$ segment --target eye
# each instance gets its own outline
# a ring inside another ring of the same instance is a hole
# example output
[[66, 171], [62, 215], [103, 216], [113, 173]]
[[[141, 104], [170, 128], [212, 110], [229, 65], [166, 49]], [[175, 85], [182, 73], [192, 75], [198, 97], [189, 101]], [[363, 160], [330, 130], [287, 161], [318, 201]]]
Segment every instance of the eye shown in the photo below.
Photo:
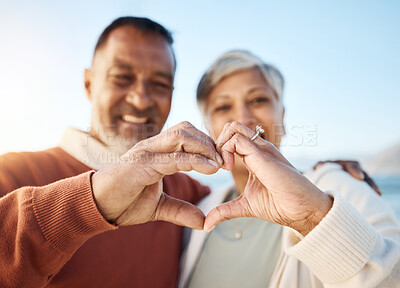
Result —
[[231, 107], [230, 105], [219, 105], [221, 106], [217, 106], [214, 110], [216, 112], [222, 112], [229, 111]]
[[123, 87], [130, 85], [134, 80], [134, 78], [132, 75], [128, 74], [115, 74], [111, 75], [112, 82], [114, 83], [118, 86]]
[[132, 81], [133, 77], [130, 75], [118, 75], [115, 77], [119, 80], [124, 81]]
[[155, 92], [163, 93], [167, 93], [171, 91], [172, 87], [173, 86], [169, 83], [164, 82], [160, 81], [153, 81], [152, 83], [151, 81], [151, 86]]
[[160, 82], [154, 82], [153, 85], [157, 87], [169, 89], [170, 87], [170, 85], [166, 83]]
[[254, 104], [261, 104], [270, 102], [270, 99], [268, 97], [264, 96], [259, 96], [261, 97], [257, 97], [251, 100], [251, 103]]

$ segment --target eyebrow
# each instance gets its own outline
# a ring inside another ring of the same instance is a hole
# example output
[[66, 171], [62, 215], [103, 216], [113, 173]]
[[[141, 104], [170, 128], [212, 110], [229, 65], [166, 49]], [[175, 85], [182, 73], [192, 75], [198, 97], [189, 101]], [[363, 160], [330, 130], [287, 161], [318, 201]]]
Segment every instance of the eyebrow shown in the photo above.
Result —
[[[109, 68], [107, 72], [114, 68], [118, 68], [128, 70], [134, 70], [136, 69], [132, 66], [118, 59], [115, 59], [113, 65]], [[173, 82], [173, 77], [171, 73], [162, 71], [157, 71], [152, 75], [168, 79], [169, 81]]]
[[[232, 98], [230, 96], [225, 94], [220, 94], [222, 95], [218, 95], [208, 103], [210, 104], [214, 104], [214, 103], [219, 101], [219, 100], [223, 101], [223, 100]], [[221, 99], [222, 97], [222, 100]]]
[[[250, 94], [258, 90], [266, 90], [266, 87], [264, 86], [255, 86], [257, 87], [252, 87], [251, 89], [246, 92], [246, 94]], [[232, 97], [228, 95], [230, 94], [220, 94], [215, 97], [215, 100], [222, 98], [225, 98], [228, 99]]]
[[278, 100], [279, 98], [276, 92], [273, 88], [268, 85], [268, 86], [257, 86], [250, 89], [247, 93], [248, 94], [250, 94], [258, 90], [264, 90], [265, 92], [269, 92], [267, 88], [268, 87], [272, 92], [272, 96], [276, 97]]
[[252, 87], [249, 91], [248, 90], [246, 94], [250, 94], [258, 90], [262, 90], [266, 91], [267, 89], [267, 87], [265, 86], [255, 86], [257, 87]]
[[124, 63], [123, 62], [115, 61], [107, 71], [108, 72], [114, 68], [116, 68], [128, 70], [132, 70], [133, 68], [132, 66]]

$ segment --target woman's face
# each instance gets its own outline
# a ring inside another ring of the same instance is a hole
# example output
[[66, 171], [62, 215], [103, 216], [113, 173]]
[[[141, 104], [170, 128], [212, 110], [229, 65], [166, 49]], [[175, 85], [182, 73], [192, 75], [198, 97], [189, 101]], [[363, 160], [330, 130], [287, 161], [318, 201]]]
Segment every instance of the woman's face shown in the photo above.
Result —
[[225, 124], [229, 122], [238, 121], [255, 131], [256, 125], [261, 125], [265, 131], [261, 136], [272, 143], [279, 149], [280, 143], [285, 130], [283, 125], [284, 109], [273, 89], [269, 85], [257, 67], [232, 74], [226, 77], [216, 85], [207, 98], [205, 105], [205, 121], [211, 137], [216, 140], [222, 131]]

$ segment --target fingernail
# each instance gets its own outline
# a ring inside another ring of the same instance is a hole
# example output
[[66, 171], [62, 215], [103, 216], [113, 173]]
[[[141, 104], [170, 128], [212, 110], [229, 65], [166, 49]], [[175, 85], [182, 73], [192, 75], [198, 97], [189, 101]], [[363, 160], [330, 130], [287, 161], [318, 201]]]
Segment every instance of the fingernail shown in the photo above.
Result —
[[218, 154], [220, 153], [216, 153], [216, 158], [219, 164], [219, 165], [223, 165], [223, 161], [222, 157]]
[[208, 159], [208, 162], [213, 166], [216, 168], [218, 168], [220, 165], [216, 162], [214, 160]]
[[365, 176], [363, 172], [361, 171], [359, 171], [360, 179], [363, 180], [365, 179]]

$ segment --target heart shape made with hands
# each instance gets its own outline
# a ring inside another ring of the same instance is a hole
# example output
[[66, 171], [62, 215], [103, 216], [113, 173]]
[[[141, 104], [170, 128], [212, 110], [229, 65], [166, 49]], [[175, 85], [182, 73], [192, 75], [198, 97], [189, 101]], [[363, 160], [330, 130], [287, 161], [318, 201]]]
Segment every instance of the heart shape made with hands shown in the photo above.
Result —
[[[97, 206], [104, 217], [110, 222], [123, 226], [162, 220], [189, 227], [209, 231], [220, 222], [238, 217], [256, 217], [274, 223], [291, 227], [304, 234], [328, 212], [332, 204], [331, 199], [316, 187], [294, 168], [271, 143], [258, 137], [250, 141], [255, 132], [238, 122], [227, 123], [216, 142], [189, 123], [183, 122], [155, 136], [139, 142], [125, 154], [116, 163], [96, 172], [92, 176], [92, 187]], [[240, 155], [249, 172], [248, 182], [243, 192], [238, 198], [215, 207], [206, 217], [198, 207], [186, 202], [169, 196], [163, 192], [161, 179], [166, 175], [174, 174], [179, 171], [195, 171], [205, 174], [215, 174], [221, 167], [230, 171], [233, 167], [235, 155]]]
[[[253, 141], [249, 139], [254, 135], [254, 131], [238, 122], [234, 122], [226, 125], [216, 142], [216, 150], [223, 160], [222, 168], [229, 170], [233, 168], [236, 154], [241, 157], [249, 172], [248, 181], [242, 194], [233, 200], [219, 205], [211, 210], [206, 217], [198, 207], [187, 202], [169, 196], [162, 191], [162, 181], [144, 187], [144, 193], [139, 193], [126, 210], [115, 220], [115, 224], [129, 225], [161, 220], [184, 226], [209, 232], [218, 224], [224, 221], [239, 217], [254, 217], [293, 228], [305, 235], [326, 215], [332, 204], [330, 198], [317, 188], [290, 164], [273, 144], [259, 137]], [[131, 213], [140, 209], [141, 213]]]

